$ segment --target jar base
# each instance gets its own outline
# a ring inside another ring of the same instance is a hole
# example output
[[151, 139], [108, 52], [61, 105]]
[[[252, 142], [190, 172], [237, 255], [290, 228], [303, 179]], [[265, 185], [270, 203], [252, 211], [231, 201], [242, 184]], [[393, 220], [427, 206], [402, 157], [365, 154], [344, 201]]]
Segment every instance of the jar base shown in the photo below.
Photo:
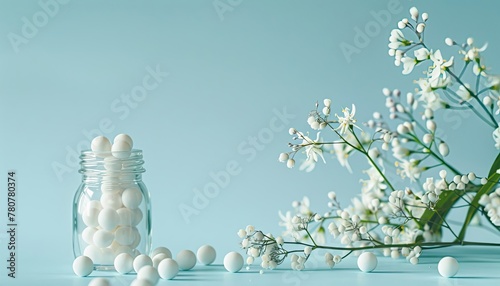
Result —
[[112, 265], [94, 265], [94, 270], [97, 271], [116, 271], [115, 267]]

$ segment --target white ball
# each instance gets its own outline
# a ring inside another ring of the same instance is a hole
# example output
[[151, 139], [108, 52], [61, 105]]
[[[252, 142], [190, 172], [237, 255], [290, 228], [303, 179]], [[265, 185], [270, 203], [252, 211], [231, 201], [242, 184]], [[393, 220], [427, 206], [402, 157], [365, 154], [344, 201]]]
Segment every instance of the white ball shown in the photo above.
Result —
[[377, 264], [377, 258], [373, 253], [369, 252], [364, 252], [358, 257], [357, 264], [359, 269], [363, 272], [370, 272], [374, 270], [376, 268]]
[[101, 249], [98, 247], [94, 245], [88, 245], [84, 250], [83, 255], [89, 257], [93, 262], [98, 263], [102, 255]]
[[172, 258], [172, 256], [171, 252], [168, 248], [164, 247], [158, 247], [154, 249], [151, 254], [151, 257], [155, 257], [157, 255], [161, 253], [164, 253], [167, 257], [168, 258]]
[[82, 232], [82, 238], [84, 242], [90, 245], [91, 245], [94, 243], [93, 239], [94, 235], [97, 231], [97, 228], [93, 227], [86, 227]]
[[152, 263], [152, 259], [148, 256], [144, 254], [140, 254], [134, 259], [133, 263], [133, 267], [136, 273], [138, 273], [141, 268], [148, 265], [150, 266], [154, 265]]
[[142, 201], [143, 197], [141, 191], [136, 187], [131, 187], [133, 188], [128, 188], [124, 190], [121, 199], [122, 201], [124, 206], [131, 209], [137, 209], [140, 204]]
[[132, 271], [133, 269], [133, 263], [134, 259], [132, 257], [129, 253], [122, 253], [117, 255], [114, 261], [114, 266], [116, 271], [121, 274], [126, 274]]
[[158, 270], [159, 276], [163, 279], [168, 279], [168, 280], [172, 279], [177, 275], [179, 271], [179, 267], [176, 261], [170, 258], [166, 258], [160, 262], [158, 266]]
[[438, 271], [440, 275], [447, 278], [452, 277], [456, 275], [459, 269], [459, 265], [456, 259], [452, 257], [446, 256], [448, 257], [444, 257], [439, 261], [438, 266]]
[[115, 237], [114, 234], [108, 231], [102, 229], [96, 231], [93, 237], [93, 241], [96, 246], [103, 248], [110, 246], [113, 241]]
[[180, 270], [189, 270], [193, 268], [196, 264], [196, 257], [194, 253], [192, 251], [188, 250], [182, 250], [177, 254], [176, 259], [177, 262]]
[[160, 277], [158, 273], [157, 269], [152, 266], [147, 265], [143, 267], [142, 267], [137, 274], [137, 279], [142, 279], [150, 281], [153, 284], [151, 285], [156, 285]]
[[111, 144], [109, 140], [109, 139], [104, 136], [96, 136], [91, 142], [91, 150], [97, 155], [101, 155], [104, 153], [111, 151]]
[[139, 209], [134, 209], [136, 210], [132, 210], [134, 214], [133, 218], [132, 223], [133, 226], [137, 226], [142, 220], [143, 218], [143, 214], [141, 210]]
[[109, 157], [104, 158], [104, 168], [109, 171], [118, 171], [122, 169], [122, 162], [118, 159], [111, 156]]
[[113, 265], [116, 255], [112, 248], [102, 248], [100, 249], [101, 253], [99, 260], [98, 258], [97, 264], [102, 264]]
[[87, 276], [91, 274], [93, 270], [94, 265], [92, 260], [89, 257], [85, 256], [79, 256], [74, 260], [73, 265], [73, 270], [75, 274], [81, 277]]
[[172, 257], [168, 257], [167, 254], [163, 253], [159, 253], [152, 258], [153, 263], [153, 267], [157, 268], [160, 262], [165, 259], [167, 258], [171, 258]]
[[82, 217], [82, 219], [85, 225], [91, 227], [96, 227], [99, 225], [98, 222], [98, 216], [100, 212], [100, 210], [96, 208], [90, 207], [92, 208], [88, 208], [83, 212]]
[[130, 285], [131, 286], [152, 286], [155, 284], [152, 284], [149, 280], [141, 279], [134, 279]]
[[103, 208], [109, 208], [115, 210], [116, 210], [122, 207], [122, 200], [121, 195], [115, 192], [115, 193], [110, 192], [106, 192], [101, 195], [100, 201]]
[[120, 159], [124, 159], [130, 157], [132, 147], [128, 142], [124, 141], [117, 141], [116, 143], [115, 141], [111, 147], [111, 152], [114, 157]]
[[116, 229], [115, 234], [115, 241], [122, 245], [132, 245], [136, 238], [136, 234], [133, 228], [125, 226], [121, 226]]
[[212, 246], [208, 245], [204, 245], [200, 247], [197, 252], [197, 258], [199, 262], [205, 265], [208, 265], [214, 262], [216, 258], [216, 252], [214, 248]]
[[110, 283], [108, 279], [102, 278], [93, 278], [88, 285], [89, 286], [110, 286]]
[[234, 273], [239, 271], [242, 269], [244, 262], [243, 258], [241, 254], [233, 251], [234, 252], [230, 252], [225, 255], [223, 264], [227, 271]]
[[101, 227], [105, 230], [111, 231], [118, 225], [120, 218], [117, 212], [113, 209], [108, 208], [104, 208], [99, 214], [98, 218], [98, 222]]
[[116, 135], [113, 141], [115, 143], [119, 141], [126, 141], [132, 148], [133, 146], [133, 141], [131, 137], [129, 135], [125, 134], [120, 134]]
[[135, 214], [133, 211], [127, 208], [121, 208], [117, 210], [120, 220], [119, 218], [119, 225], [122, 226], [132, 226], [133, 223], [135, 218], [134, 219]]

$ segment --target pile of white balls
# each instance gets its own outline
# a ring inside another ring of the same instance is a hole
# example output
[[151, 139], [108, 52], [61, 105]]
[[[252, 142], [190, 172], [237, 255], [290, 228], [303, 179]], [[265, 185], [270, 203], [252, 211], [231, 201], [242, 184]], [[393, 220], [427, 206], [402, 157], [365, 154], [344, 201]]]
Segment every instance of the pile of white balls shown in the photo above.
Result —
[[119, 134], [114, 139], [113, 145], [105, 136], [95, 137], [91, 143], [91, 149], [97, 158], [101, 158], [103, 167], [106, 171], [103, 175], [99, 186], [101, 195], [93, 198], [83, 197], [81, 218], [86, 227], [79, 234], [86, 246], [82, 254], [88, 256], [95, 264], [112, 265], [116, 255], [123, 253], [138, 254], [137, 247], [143, 239], [136, 226], [143, 220], [143, 213], [140, 208], [143, 198], [143, 194], [131, 176], [130, 172], [121, 172], [126, 164], [126, 159], [130, 157], [133, 145], [132, 138], [126, 134]]

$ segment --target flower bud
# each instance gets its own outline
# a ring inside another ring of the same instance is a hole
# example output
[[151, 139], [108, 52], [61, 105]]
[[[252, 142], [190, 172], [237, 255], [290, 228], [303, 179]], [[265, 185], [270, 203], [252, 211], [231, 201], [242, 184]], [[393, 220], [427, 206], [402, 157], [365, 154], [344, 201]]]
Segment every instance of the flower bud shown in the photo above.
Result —
[[399, 29], [403, 29], [407, 26], [406, 25], [403, 21], [399, 21], [397, 24], [397, 26]]
[[432, 120], [427, 120], [426, 125], [427, 129], [432, 132], [435, 132], [436, 128], [436, 123]]
[[419, 33], [423, 33], [423, 32], [425, 28], [425, 24], [423, 23], [419, 23], [416, 28], [416, 31]]
[[281, 153], [279, 156], [279, 162], [284, 162], [288, 160], [289, 159], [289, 155], [286, 153]]
[[423, 21], [427, 21], [429, 17], [428, 14], [429, 13], [424, 12], [423, 14], [422, 12], [422, 19]]
[[428, 134], [424, 134], [423, 138], [423, 142], [426, 144], [430, 144], [431, 143], [433, 138], [432, 134], [426, 133]]
[[415, 101], [413, 93], [407, 93], [407, 101], [408, 105], [413, 105]]
[[296, 134], [297, 130], [294, 128], [290, 128], [289, 130], [289, 134], [292, 135]]
[[483, 99], [483, 103], [484, 105], [489, 107], [490, 106], [492, 105], [492, 101], [490, 96], [485, 96]]
[[427, 108], [426, 110], [425, 108], [424, 114], [427, 119], [429, 119], [433, 118], [433, 113], [432, 109]]
[[287, 167], [289, 168], [293, 168], [295, 165], [295, 160], [293, 159], [288, 159], [287, 162]]
[[397, 128], [397, 132], [400, 134], [405, 134], [409, 132], [408, 128], [404, 125], [403, 124], [399, 124]]
[[449, 46], [453, 46], [455, 43], [451, 38], [447, 37], [445, 40], [445, 44]]
[[416, 21], [418, 19], [419, 13], [417, 8], [415, 7], [411, 7], [409, 11], [412, 18], [412, 19]]
[[391, 139], [391, 134], [388, 132], [384, 134], [383, 137], [383, 141], [387, 143], [389, 143]]
[[329, 99], [324, 99], [323, 104], [324, 102], [325, 107], [330, 107], [331, 105], [331, 100]]
[[438, 147], [439, 151], [440, 154], [444, 157], [446, 157], [449, 153], [449, 149], [448, 145], [444, 142], [441, 142]]
[[325, 115], [329, 115], [330, 113], [330, 108], [327, 106], [325, 106], [322, 110], [323, 114]]
[[469, 45], [469, 46], [473, 44], [474, 41], [473, 38], [469, 37], [468, 39], [467, 37], [467, 45]]
[[384, 88], [383, 87], [382, 92], [384, 96], [388, 96], [392, 93], [391, 92], [388, 88]]
[[310, 125], [315, 122], [316, 122], [316, 118], [313, 116], [309, 116], [307, 120], [307, 123]]

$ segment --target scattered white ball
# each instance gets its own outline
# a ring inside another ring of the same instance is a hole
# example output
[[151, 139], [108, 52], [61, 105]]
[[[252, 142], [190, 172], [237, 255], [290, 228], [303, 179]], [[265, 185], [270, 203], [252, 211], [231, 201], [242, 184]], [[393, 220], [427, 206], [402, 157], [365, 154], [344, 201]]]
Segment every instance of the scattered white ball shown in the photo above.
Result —
[[148, 265], [142, 267], [137, 274], [137, 279], [142, 279], [150, 281], [152, 285], [156, 285], [157, 284], [160, 277], [158, 273], [157, 269], [152, 266]]
[[114, 157], [120, 159], [125, 159], [129, 157], [131, 153], [132, 147], [128, 142], [124, 141], [116, 141], [111, 147], [111, 152]]
[[119, 253], [121, 254], [117, 255], [114, 261], [114, 266], [116, 271], [121, 274], [126, 274], [132, 271], [133, 269], [133, 262], [134, 260], [132, 256], [128, 253]]
[[104, 278], [93, 278], [88, 285], [89, 286], [110, 286], [110, 283], [108, 279]]
[[244, 261], [242, 256], [240, 253], [236, 252], [232, 251], [234, 252], [230, 252], [225, 255], [223, 264], [227, 271], [234, 273], [240, 271], [244, 265]]
[[131, 209], [137, 209], [141, 203], [143, 198], [141, 191], [136, 187], [131, 187], [133, 188], [128, 188], [124, 190], [122, 195], [121, 200], [124, 206]]
[[358, 257], [357, 264], [359, 269], [363, 272], [370, 272], [374, 270], [376, 268], [377, 264], [377, 258], [373, 253], [369, 252], [364, 252]]
[[113, 143], [115, 143], [119, 141], [124, 141], [128, 143], [132, 148], [133, 146], [133, 141], [131, 137], [129, 135], [125, 134], [120, 134], [116, 135], [113, 141]]
[[456, 275], [459, 269], [459, 265], [456, 259], [452, 257], [448, 256], [441, 259], [438, 264], [438, 271], [440, 275], [447, 278], [452, 277]]
[[105, 208], [99, 213], [98, 218], [98, 222], [99, 224], [104, 230], [111, 231], [117, 226], [120, 220], [118, 213], [114, 210], [110, 208]]
[[172, 254], [170, 250], [168, 248], [164, 247], [158, 247], [154, 249], [151, 254], [151, 257], [155, 257], [158, 254], [162, 253], [166, 254], [168, 258], [172, 258]]
[[194, 253], [192, 251], [188, 250], [182, 250], [177, 254], [176, 259], [177, 262], [180, 270], [189, 270], [193, 268], [196, 264], [196, 257]]
[[160, 262], [165, 259], [167, 258], [171, 258], [172, 257], [168, 257], [165, 253], [159, 253], [152, 258], [153, 263], [153, 267], [157, 268]]
[[160, 262], [158, 266], [158, 270], [159, 276], [163, 279], [168, 279], [168, 280], [172, 279], [177, 275], [179, 271], [179, 267], [176, 261], [170, 258], [166, 258]]
[[141, 279], [134, 279], [130, 285], [131, 286], [152, 286], [155, 284], [152, 284], [149, 280]]
[[111, 146], [112, 146], [109, 140], [109, 139], [104, 136], [96, 136], [91, 142], [91, 150], [97, 155], [102, 155], [103, 153], [110, 152], [111, 150]]
[[216, 258], [216, 252], [214, 248], [212, 246], [208, 245], [204, 245], [200, 247], [197, 252], [197, 258], [199, 262], [205, 265], [208, 265], [214, 262]]
[[151, 266], [153, 265], [150, 257], [144, 254], [140, 254], [134, 259], [133, 263], [133, 267], [136, 273], [138, 273], [141, 268], [148, 265]]
[[73, 265], [73, 269], [74, 273], [78, 276], [83, 277], [90, 275], [92, 273], [94, 265], [93, 262], [89, 257], [85, 256], [79, 256], [74, 260]]

